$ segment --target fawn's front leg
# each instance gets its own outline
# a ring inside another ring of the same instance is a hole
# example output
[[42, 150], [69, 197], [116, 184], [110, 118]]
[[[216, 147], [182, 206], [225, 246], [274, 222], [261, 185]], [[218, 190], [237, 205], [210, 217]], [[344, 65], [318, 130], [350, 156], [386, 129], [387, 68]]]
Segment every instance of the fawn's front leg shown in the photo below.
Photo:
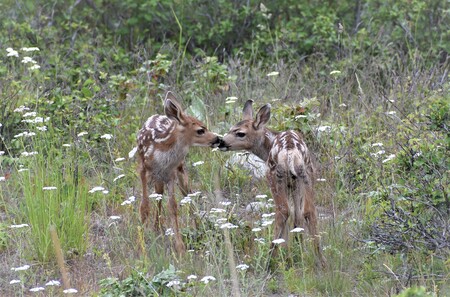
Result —
[[[162, 214], [162, 199], [158, 199], [157, 202], [157, 207], [155, 213], [154, 230], [157, 231], [161, 229], [163, 225], [164, 222], [162, 222], [163, 217]], [[154, 188], [156, 193], [162, 196], [164, 193], [164, 183], [162, 182], [155, 182]]]
[[175, 244], [175, 248], [178, 254], [181, 254], [185, 252], [185, 246], [182, 240], [181, 234], [179, 229], [178, 218], [178, 212], [177, 208], [178, 208], [174, 193], [174, 178], [172, 178], [168, 183], [168, 207], [170, 219], [172, 226], [172, 227], [174, 234]]
[[142, 186], [143, 195], [142, 198], [139, 211], [140, 211], [141, 223], [146, 223], [150, 214], [150, 203], [148, 195], [148, 191], [147, 186], [148, 188], [146, 170], [143, 164], [142, 163], [140, 170], [140, 175]]

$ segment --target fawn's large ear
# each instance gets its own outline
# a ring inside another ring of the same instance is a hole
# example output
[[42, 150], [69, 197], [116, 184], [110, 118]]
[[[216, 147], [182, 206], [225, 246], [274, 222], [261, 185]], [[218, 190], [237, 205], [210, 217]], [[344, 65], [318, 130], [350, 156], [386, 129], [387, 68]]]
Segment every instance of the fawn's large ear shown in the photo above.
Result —
[[255, 130], [257, 130], [263, 127], [267, 124], [269, 120], [271, 115], [270, 111], [271, 109], [271, 105], [269, 104], [265, 104], [267, 105], [262, 106], [256, 115], [255, 121], [253, 122], [253, 126]]
[[166, 116], [167, 116], [171, 119], [178, 121], [179, 123], [183, 123], [184, 121], [184, 113], [181, 106], [180, 105], [176, 100], [174, 95], [172, 92], [168, 92], [165, 99], [164, 104], [164, 109]]
[[247, 100], [244, 106], [243, 111], [243, 120], [252, 120], [253, 118], [253, 107], [252, 109], [253, 100], [249, 99], [251, 100]]

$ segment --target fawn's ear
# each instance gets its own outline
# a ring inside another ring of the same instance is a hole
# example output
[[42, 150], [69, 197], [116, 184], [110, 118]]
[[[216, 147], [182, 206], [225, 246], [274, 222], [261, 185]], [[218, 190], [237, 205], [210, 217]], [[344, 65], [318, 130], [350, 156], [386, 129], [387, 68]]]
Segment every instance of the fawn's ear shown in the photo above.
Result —
[[253, 126], [255, 130], [257, 130], [264, 127], [268, 122], [270, 118], [271, 114], [270, 112], [271, 108], [271, 105], [269, 104], [265, 104], [267, 105], [262, 106], [256, 115], [255, 121], [253, 122]]
[[184, 121], [185, 116], [181, 106], [180, 105], [176, 100], [172, 92], [168, 92], [165, 99], [164, 105], [164, 109], [165, 113], [169, 118], [178, 121], [181, 125]]
[[247, 100], [244, 106], [243, 111], [243, 120], [252, 120], [253, 118], [253, 107], [252, 109], [253, 100], [249, 99], [251, 100]]

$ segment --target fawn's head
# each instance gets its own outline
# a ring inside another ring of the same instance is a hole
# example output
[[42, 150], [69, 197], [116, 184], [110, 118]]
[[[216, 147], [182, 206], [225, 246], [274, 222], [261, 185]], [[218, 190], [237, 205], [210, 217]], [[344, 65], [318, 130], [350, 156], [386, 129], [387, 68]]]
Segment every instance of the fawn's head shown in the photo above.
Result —
[[184, 113], [180, 105], [176, 100], [174, 96], [171, 92], [168, 92], [164, 103], [164, 109], [166, 116], [178, 123], [177, 128], [176, 128], [179, 134], [183, 139], [186, 143], [192, 146], [208, 146], [215, 147], [219, 145], [220, 141], [218, 135], [212, 132], [207, 129], [204, 123], [195, 118]]
[[253, 118], [253, 108], [252, 106], [253, 100], [247, 100], [243, 109], [243, 120], [234, 125], [224, 137], [219, 147], [222, 151], [233, 150], [231, 151], [242, 150], [254, 151], [256, 146], [261, 145], [266, 133], [265, 127], [270, 118], [271, 104], [266, 104], [260, 108], [254, 119]]

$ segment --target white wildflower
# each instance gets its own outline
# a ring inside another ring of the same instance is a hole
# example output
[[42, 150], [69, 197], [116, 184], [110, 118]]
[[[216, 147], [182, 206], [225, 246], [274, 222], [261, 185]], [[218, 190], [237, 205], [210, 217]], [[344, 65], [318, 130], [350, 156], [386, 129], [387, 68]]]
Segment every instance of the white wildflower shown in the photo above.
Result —
[[6, 181], [6, 177], [2, 176], [0, 178], [0, 183], [2, 181]]
[[89, 191], [89, 193], [93, 193], [98, 191], [102, 191], [106, 189], [100, 186], [98, 186], [93, 188]]
[[36, 155], [39, 153], [35, 151], [32, 152], [22, 152], [21, 155], [22, 156], [26, 157]]
[[236, 266], [236, 269], [244, 271], [248, 269], [249, 267], [249, 265], [244, 264], [240, 264]]
[[169, 281], [166, 285], [168, 287], [176, 286], [180, 285], [180, 281], [176, 280], [171, 280], [173, 281]]
[[342, 103], [338, 106], [342, 108], [344, 108], [348, 106], [344, 103]]
[[304, 231], [304, 228], [303, 228], [298, 227], [293, 229], [289, 232], [294, 233], [298, 233]]
[[263, 194], [259, 194], [261, 195], [256, 195], [255, 198], [258, 199], [263, 199], [267, 198], [267, 195]]
[[320, 126], [316, 129], [320, 132], [327, 132], [327, 133], [331, 131], [331, 127], [329, 126]]
[[19, 224], [17, 225], [11, 225], [10, 228], [13, 229], [18, 229], [26, 227], [30, 227], [29, 226], [28, 224]]
[[28, 270], [30, 267], [30, 265], [23, 265], [23, 266], [12, 268], [10, 269], [13, 271], [21, 271]]
[[181, 205], [188, 204], [190, 204], [192, 201], [193, 200], [189, 197], [184, 197], [180, 202]]
[[113, 182], [115, 182], [115, 181], [124, 177], [125, 177], [125, 174], [122, 174], [113, 179]]
[[59, 286], [62, 284], [58, 281], [56, 280], [52, 280], [48, 282], [44, 285], [47, 286]]
[[21, 282], [21, 280], [15, 279], [13, 280], [12, 281], [11, 279], [10, 284], [16, 284]]
[[327, 180], [324, 178], [317, 178], [316, 180], [320, 182], [324, 182]]
[[217, 224], [222, 224], [226, 222], [227, 222], [228, 219], [226, 218], [218, 218], [216, 221]]
[[264, 220], [261, 224], [262, 227], [264, 227], [272, 225], [274, 221], [272, 220]]
[[342, 72], [338, 70], [334, 70], [330, 72], [330, 75], [339, 74]]
[[64, 144], [61, 146], [66, 147], [71, 147], [71, 144]]
[[84, 131], [80, 132], [77, 136], [77, 137], [81, 137], [88, 134], [88, 132], [87, 131]]
[[78, 292], [79, 291], [73, 288], [70, 288], [62, 291], [64, 292], [62, 293], [67, 294], [73, 294]]
[[206, 284], [207, 284], [211, 281], [215, 281], [216, 279], [215, 277], [211, 276], [207, 276], [203, 277], [200, 281]]
[[17, 171], [20, 172], [28, 171], [30, 170], [26, 168], [22, 168]]
[[275, 72], [271, 72], [266, 75], [269, 77], [274, 76], [278, 76], [279, 74], [279, 72], [273, 71]]
[[100, 138], [108, 140], [112, 139], [113, 136], [110, 134], [105, 134], [100, 137]]
[[47, 126], [43, 126], [39, 127], [36, 127], [36, 129], [43, 132], [47, 131]]
[[104, 194], [108, 194], [110, 192], [107, 190], [103, 190], [102, 193]]
[[267, 218], [275, 216], [275, 213], [271, 213], [267, 214], [262, 214], [262, 218]]
[[29, 132], [25, 131], [16, 135], [14, 135], [14, 138], [27, 137], [31, 137], [36, 135], [37, 134], [33, 132]]
[[196, 191], [198, 192], [190, 193], [186, 196], [191, 197], [195, 197], [200, 195], [202, 193], [200, 191]]
[[278, 238], [280, 239], [276, 239], [271, 242], [275, 244], [280, 244], [285, 242], [286, 241], [282, 238]]
[[190, 275], [186, 277], [188, 278], [186, 279], [190, 280], [194, 280], [198, 278], [196, 275]]
[[37, 62], [30, 57], [26, 56], [20, 61], [25, 64], [30, 63], [36, 64]]
[[4, 155], [5, 153], [5, 151], [0, 151], [0, 156]]
[[385, 163], [390, 161], [396, 157], [396, 155], [394, 154], [389, 155], [386, 159], [385, 159], [381, 162], [384, 163]]
[[266, 12], [268, 11], [267, 7], [262, 3], [260, 3], [260, 8], [261, 12], [265, 13]]
[[115, 162], [120, 162], [125, 160], [126, 159], [122, 157], [118, 157], [120, 158], [115, 159]]
[[261, 228], [257, 227], [255, 228], [254, 228], [250, 231], [254, 232], [258, 232], [262, 230]]
[[36, 70], [41, 68], [41, 66], [36, 64], [28, 68], [30, 70]]
[[109, 217], [111, 220], [115, 221], [116, 220], [120, 220], [121, 218], [122, 217], [118, 216], [113, 215]]
[[39, 51], [41, 50], [37, 47], [22, 47], [21, 50], [27, 52], [35, 51]]
[[149, 198], [153, 198], [157, 201], [162, 200], [162, 195], [157, 193], [153, 193], [149, 195]]
[[222, 213], [226, 212], [226, 210], [219, 208], [211, 208], [210, 212], [211, 214], [216, 213]]
[[166, 228], [165, 235], [168, 236], [173, 236], [175, 234], [172, 228], [168, 228], [167, 230]]
[[224, 206], [228, 206], [232, 204], [232, 202], [228, 201], [223, 201], [219, 203]]
[[58, 188], [54, 186], [46, 186], [48, 187], [43, 187], [42, 190], [46, 191], [51, 190], [55, 190]]
[[19, 107], [14, 110], [14, 112], [18, 112], [21, 113], [25, 111], [30, 110], [30, 108], [26, 107], [22, 105], [22, 106]]
[[33, 292], [37, 292], [45, 290], [45, 288], [41, 287], [34, 287], [36, 288], [32, 288], [28, 291]]
[[231, 104], [236, 102], [238, 98], [233, 96], [229, 97], [228, 96], [225, 100], [226, 105], [227, 104]]
[[383, 145], [384, 144], [380, 142], [378, 143], [374, 143], [370, 146], [375, 147], [382, 147]]
[[200, 161], [193, 163], [192, 166], [194, 167], [204, 164], [204, 161]]
[[371, 153], [371, 156], [376, 157], [378, 157], [384, 154], [385, 154], [385, 150], [380, 150], [375, 153]]
[[36, 117], [37, 113], [35, 112], [28, 112], [24, 114], [23, 113], [23, 117]]
[[396, 111], [389, 111], [385, 113], [387, 114], [385, 115], [396, 115]]
[[234, 225], [231, 223], [226, 223], [224, 224], [223, 224], [219, 227], [222, 229], [226, 229], [224, 228], [229, 229], [234, 229], [239, 227], [235, 225]]
[[263, 238], [255, 238], [254, 241], [256, 241], [256, 242], [264, 244], [265, 243], [265, 239]]
[[7, 55], [8, 56], [12, 56], [19, 57], [18, 51], [17, 51], [12, 48], [7, 48], [6, 51], [8, 52]]
[[134, 200], [136, 199], [135, 196], [130, 196], [129, 198], [121, 203], [121, 205], [128, 205], [136, 201]]
[[135, 147], [128, 153], [129, 159], [133, 158], [136, 153], [138, 148], [136, 147]]

